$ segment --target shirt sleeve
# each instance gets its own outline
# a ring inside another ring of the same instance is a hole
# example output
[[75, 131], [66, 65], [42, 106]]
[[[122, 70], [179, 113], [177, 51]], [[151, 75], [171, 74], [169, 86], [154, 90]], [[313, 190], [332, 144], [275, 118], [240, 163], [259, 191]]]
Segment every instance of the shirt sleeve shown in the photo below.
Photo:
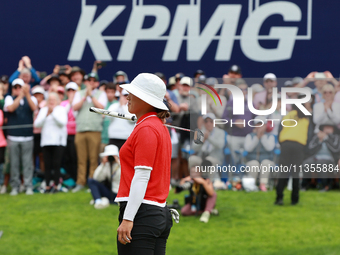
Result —
[[81, 98], [79, 91], [78, 90], [75, 94], [74, 99], [72, 103], [72, 107], [73, 106], [78, 103], [80, 102]]
[[10, 96], [6, 96], [4, 104], [4, 112], [8, 112], [8, 111], [7, 107], [13, 104], [14, 101], [12, 97]]
[[134, 168], [137, 169], [143, 168], [145, 169], [152, 170], [154, 165], [156, 154], [158, 147], [158, 141], [156, 133], [149, 127], [143, 127], [136, 133], [136, 137], [134, 146], [133, 151], [134, 149]]
[[107, 97], [106, 92], [102, 92], [104, 93], [101, 93], [98, 99], [98, 102], [105, 108], [107, 104], [108, 100]]
[[37, 97], [31, 96], [31, 99], [36, 106], [38, 106], [38, 102], [36, 98]]

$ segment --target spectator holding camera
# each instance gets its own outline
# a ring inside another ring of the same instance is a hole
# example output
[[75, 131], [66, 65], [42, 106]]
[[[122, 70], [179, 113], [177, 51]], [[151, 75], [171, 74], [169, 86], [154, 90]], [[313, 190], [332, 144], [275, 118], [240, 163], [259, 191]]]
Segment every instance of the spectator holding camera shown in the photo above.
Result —
[[314, 104], [313, 111], [313, 122], [314, 122], [316, 126], [315, 128], [315, 132], [318, 132], [319, 128], [320, 125], [330, 122], [337, 126], [340, 122], [340, 103], [335, 102], [334, 99], [335, 95], [335, 91], [334, 87], [330, 84], [327, 84], [322, 87], [322, 96], [323, 101], [318, 103]]
[[[33, 147], [34, 143], [33, 130], [33, 126], [30, 127], [7, 129], [7, 135], [10, 151], [10, 163], [11, 185], [12, 188], [11, 195], [17, 195], [20, 184], [20, 163], [23, 168], [24, 184], [26, 188], [26, 195], [33, 195], [32, 185], [33, 169]], [[36, 109], [38, 103], [36, 98], [30, 95], [30, 89], [29, 85], [26, 85], [22, 79], [18, 78], [12, 82], [12, 95], [5, 96], [4, 111], [7, 112], [8, 124], [9, 126], [14, 125], [33, 125], [33, 113]]]
[[[60, 170], [62, 158], [67, 139], [67, 131], [66, 127], [67, 121], [67, 113], [65, 108], [60, 105], [60, 99], [57, 93], [51, 92], [48, 97], [47, 102], [47, 106], [42, 108], [39, 112], [38, 116], [34, 123], [34, 127], [42, 127], [41, 134], [41, 144], [45, 165], [45, 176], [46, 188], [45, 193], [55, 193], [60, 191], [61, 187], [59, 186], [60, 174]], [[54, 171], [53, 178], [55, 186], [51, 187], [50, 182], [52, 178], [52, 170]]]
[[[184, 216], [189, 216], [199, 214], [201, 214], [200, 221], [208, 224], [211, 212], [216, 213], [216, 209], [214, 209], [216, 203], [217, 195], [214, 190], [213, 183], [208, 179], [202, 177], [202, 173], [195, 170], [195, 166], [190, 169], [190, 175], [182, 179], [180, 183], [180, 187], [187, 183], [187, 184], [191, 185], [189, 189], [190, 193], [189, 197], [186, 198], [186, 202], [185, 206], [181, 210], [181, 214]], [[205, 159], [202, 163], [202, 167], [211, 166], [213, 164], [209, 161]]]
[[88, 178], [88, 183], [93, 199], [92, 203], [93, 202], [95, 209], [103, 209], [109, 206], [110, 203], [114, 203], [114, 199], [115, 199], [118, 192], [121, 172], [121, 168], [120, 164], [119, 157], [118, 147], [114, 145], [107, 145], [103, 153], [100, 153], [100, 157], [102, 158], [101, 163], [96, 169], [94, 173], [93, 178]]

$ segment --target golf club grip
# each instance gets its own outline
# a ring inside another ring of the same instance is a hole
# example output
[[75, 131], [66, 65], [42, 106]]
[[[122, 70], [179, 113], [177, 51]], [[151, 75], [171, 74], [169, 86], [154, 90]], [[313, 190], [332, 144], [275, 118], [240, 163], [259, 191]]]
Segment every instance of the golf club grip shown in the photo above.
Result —
[[120, 118], [132, 121], [136, 121], [136, 116], [131, 114], [124, 114], [111, 111], [101, 109], [93, 107], [90, 107], [89, 110], [91, 112], [108, 116]]

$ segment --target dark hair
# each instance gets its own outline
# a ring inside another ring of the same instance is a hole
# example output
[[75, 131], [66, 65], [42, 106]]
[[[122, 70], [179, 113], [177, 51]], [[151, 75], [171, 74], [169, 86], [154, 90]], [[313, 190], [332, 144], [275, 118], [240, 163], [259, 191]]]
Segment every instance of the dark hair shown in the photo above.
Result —
[[156, 108], [155, 107], [156, 114], [157, 112], [157, 117], [161, 119], [162, 120], [163, 120], [170, 117], [170, 112], [168, 110], [164, 110]]
[[[156, 114], [157, 112], [157, 117], [161, 119], [163, 121], [165, 119], [170, 117], [170, 113], [169, 110], [165, 110], [161, 109], [155, 108]], [[168, 101], [164, 100], [163, 101], [164, 103], [167, 107], [169, 109], [171, 108], [171, 106]]]
[[110, 89], [116, 90], [116, 85], [112, 82], [107, 82], [109, 83], [105, 84], [105, 90]]

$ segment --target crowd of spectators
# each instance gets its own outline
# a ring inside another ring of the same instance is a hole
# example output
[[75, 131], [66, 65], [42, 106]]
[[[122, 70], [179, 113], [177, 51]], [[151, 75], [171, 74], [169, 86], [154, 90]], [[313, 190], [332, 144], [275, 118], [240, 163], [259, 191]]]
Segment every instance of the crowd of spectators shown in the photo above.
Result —
[[[191, 144], [190, 133], [169, 128], [172, 145], [172, 170], [171, 185], [176, 188], [182, 185], [194, 166], [201, 165], [220, 165], [273, 166], [280, 163], [284, 165], [290, 156], [288, 142], [295, 142], [302, 148], [299, 163], [307, 162], [308, 164], [325, 163], [337, 166], [340, 150], [339, 130], [340, 120], [340, 85], [330, 72], [312, 72], [304, 78], [296, 77], [281, 84], [283, 87], [311, 88], [312, 100], [303, 104], [313, 115], [303, 116], [298, 108], [287, 104], [287, 115], [302, 124], [290, 131], [282, 127], [279, 121], [270, 123], [266, 119], [282, 120], [280, 93], [278, 97], [277, 104], [273, 105], [273, 88], [278, 86], [276, 74], [268, 73], [263, 76], [263, 82], [251, 84], [242, 78], [242, 72], [240, 66], [232, 65], [226, 74], [221, 73], [221, 79], [209, 77], [201, 70], [186, 75], [180, 72], [167, 79], [163, 73], [154, 73], [166, 83], [167, 91], [165, 98], [172, 116], [168, 121], [172, 125], [188, 128], [199, 128], [204, 133], [204, 141], [202, 145]], [[114, 73], [112, 81], [100, 80], [99, 76], [102, 65], [101, 61], [95, 61], [91, 72], [87, 73], [79, 67], [66, 65], [62, 66], [56, 65], [52, 72], [44, 77], [42, 72], [35, 70], [28, 56], [24, 56], [19, 61], [17, 70], [10, 76], [2, 75], [0, 82], [0, 125], [3, 126], [0, 132], [0, 176], [1, 194], [9, 192], [12, 196], [24, 191], [29, 195], [34, 194], [33, 176], [43, 176], [39, 191], [47, 193], [55, 193], [62, 190], [66, 179], [73, 179], [73, 184], [66, 186], [74, 192], [84, 189], [89, 177], [90, 184], [94, 183], [93, 176], [100, 162], [105, 164], [99, 156], [108, 145], [115, 145], [119, 150], [135, 127], [133, 122], [91, 113], [88, 110], [91, 106], [127, 114], [127, 92], [118, 86], [130, 82], [126, 72], [119, 70]], [[233, 96], [229, 89], [217, 89], [222, 106], [218, 106], [211, 97], [207, 97], [207, 115], [201, 116], [201, 96], [204, 91], [197, 88], [201, 85], [214, 85], [219, 83], [236, 85], [244, 95], [244, 115], [233, 115]], [[338, 186], [337, 179], [330, 176], [320, 181], [312, 176], [299, 181], [300, 176], [294, 176], [293, 186], [306, 189], [315, 186], [324, 192]], [[267, 191], [270, 185], [269, 179], [275, 176], [271, 173], [258, 171], [241, 177], [253, 180], [252, 185], [258, 183], [261, 191]], [[227, 189], [234, 184], [232, 175], [224, 176], [220, 173], [212, 173], [207, 177], [215, 189]], [[249, 108], [247, 100], [248, 87], [252, 88], [254, 109], [265, 110], [275, 107], [275, 111], [269, 116], [255, 116]], [[213, 119], [223, 119], [235, 125], [213, 125]], [[287, 178], [278, 181], [279, 195], [286, 183]], [[287, 93], [288, 98], [298, 98], [302, 96], [298, 93]], [[253, 126], [243, 125], [254, 119]], [[209, 190], [207, 194], [215, 195]], [[11, 191], [8, 189], [10, 181]]]

